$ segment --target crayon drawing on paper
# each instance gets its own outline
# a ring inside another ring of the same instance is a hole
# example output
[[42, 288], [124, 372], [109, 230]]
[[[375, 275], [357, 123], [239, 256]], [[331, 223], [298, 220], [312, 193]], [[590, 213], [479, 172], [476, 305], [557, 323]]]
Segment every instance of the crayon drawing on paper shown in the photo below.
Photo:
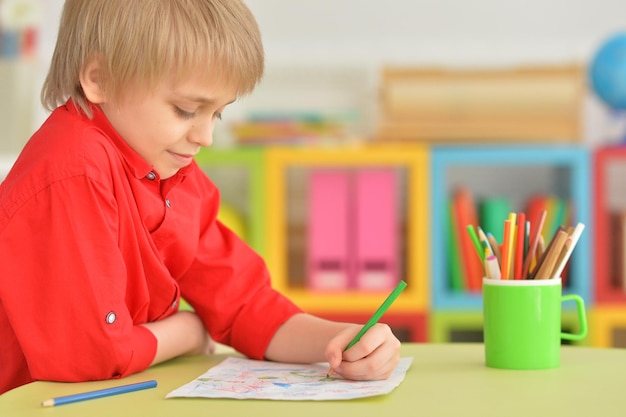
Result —
[[335, 377], [327, 377], [328, 364], [286, 364], [229, 357], [222, 362], [195, 379], [169, 393], [165, 398], [182, 397], [229, 398], [240, 399], [305, 400], [345, 400], [387, 394], [401, 383], [412, 362], [412, 358], [403, 358], [389, 379], [382, 381], [351, 381]]

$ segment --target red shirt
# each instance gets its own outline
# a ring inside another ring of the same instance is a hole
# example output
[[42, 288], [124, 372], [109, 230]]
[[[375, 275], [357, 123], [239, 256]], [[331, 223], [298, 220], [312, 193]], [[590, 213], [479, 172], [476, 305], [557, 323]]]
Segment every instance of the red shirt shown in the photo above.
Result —
[[181, 170], [173, 177], [162, 181], [152, 167], [130, 148], [111, 126], [99, 108], [94, 107], [94, 120], [89, 120], [70, 103], [56, 109], [28, 143], [0, 188], [0, 393], [33, 380], [82, 381], [121, 377], [146, 369], [151, 363], [156, 353], [156, 338], [140, 324], [165, 318], [177, 311], [181, 295], [192, 305], [215, 340], [233, 347], [249, 357], [261, 359], [276, 329], [300, 309], [270, 287], [270, 280], [264, 261], [233, 233], [216, 220], [219, 200], [218, 190], [195, 163]]

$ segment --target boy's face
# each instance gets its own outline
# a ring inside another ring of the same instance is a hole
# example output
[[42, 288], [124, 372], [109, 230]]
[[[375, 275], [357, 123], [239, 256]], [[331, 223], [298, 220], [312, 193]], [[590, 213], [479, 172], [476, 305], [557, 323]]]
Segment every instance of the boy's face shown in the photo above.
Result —
[[176, 84], [164, 82], [157, 87], [152, 94], [141, 95], [137, 99], [134, 91], [129, 91], [116, 104], [106, 103], [99, 104], [112, 125], [127, 143], [156, 170], [162, 179], [170, 178], [182, 168], [192, 163], [194, 155], [198, 153], [201, 148], [211, 146], [212, 136], [216, 121], [220, 118], [224, 108], [235, 100], [235, 91], [216, 81], [209, 84], [199, 79], [190, 78]]

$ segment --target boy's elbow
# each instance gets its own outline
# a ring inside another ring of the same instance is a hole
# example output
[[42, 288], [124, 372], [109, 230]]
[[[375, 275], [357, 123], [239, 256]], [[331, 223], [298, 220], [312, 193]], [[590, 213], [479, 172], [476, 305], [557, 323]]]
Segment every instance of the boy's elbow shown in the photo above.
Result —
[[121, 378], [147, 369], [151, 364], [156, 352], [156, 340], [150, 332], [141, 326], [134, 326], [128, 343], [124, 344], [108, 342], [109, 349], [95, 343], [87, 346], [83, 343], [81, 349], [61, 349], [59, 354], [49, 351], [37, 358], [28, 358], [30, 374], [34, 380], [41, 380], [63, 382], [78, 382]]

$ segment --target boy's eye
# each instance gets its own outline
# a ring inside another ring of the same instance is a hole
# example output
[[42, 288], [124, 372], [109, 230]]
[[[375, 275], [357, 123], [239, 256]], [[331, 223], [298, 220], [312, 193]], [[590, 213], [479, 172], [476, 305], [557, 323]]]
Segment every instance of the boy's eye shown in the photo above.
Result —
[[195, 113], [186, 111], [176, 106], [174, 106], [174, 109], [177, 114], [177, 115], [186, 120], [191, 119], [194, 117], [195, 117]]

